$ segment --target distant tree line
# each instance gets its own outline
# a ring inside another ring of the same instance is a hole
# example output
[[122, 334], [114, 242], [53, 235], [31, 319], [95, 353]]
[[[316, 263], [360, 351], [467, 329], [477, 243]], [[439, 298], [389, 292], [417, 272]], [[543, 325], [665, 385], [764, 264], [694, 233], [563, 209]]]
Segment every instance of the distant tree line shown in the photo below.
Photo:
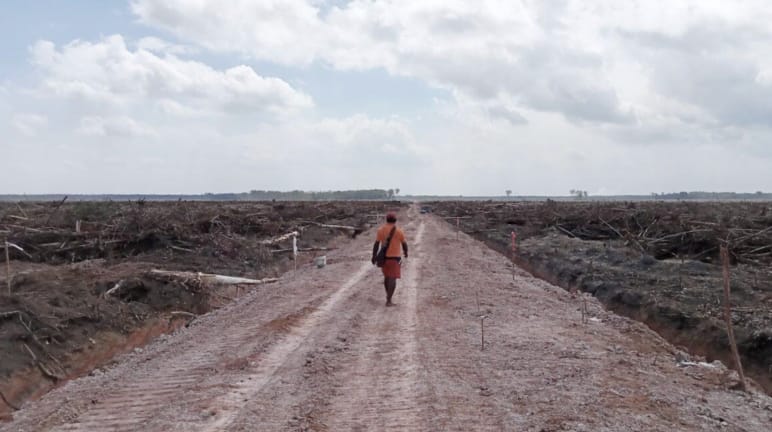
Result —
[[772, 194], [759, 191], [752, 193], [720, 192], [692, 191], [692, 192], [681, 191], [683, 192], [667, 193], [651, 193], [652, 198], [662, 200], [740, 200], [767, 199], [772, 199]]
[[334, 191], [310, 192], [297, 190], [288, 192], [274, 191], [253, 190], [241, 197], [234, 199], [259, 200], [290, 200], [294, 201], [313, 200], [381, 200], [394, 198], [400, 189], [369, 189], [367, 190], [354, 190]]
[[[336, 200], [385, 200], [394, 199], [399, 193], [399, 188], [393, 189], [378, 189], [356, 190], [310, 192], [298, 190], [290, 191], [275, 191], [255, 190], [239, 193], [211, 193], [184, 195], [162, 194], [123, 194], [67, 195], [67, 201], [135, 201], [139, 200], [156, 201], [174, 201], [178, 200], [197, 201], [269, 201], [273, 200], [288, 201], [313, 201]], [[64, 194], [23, 195], [0, 195], [0, 201], [58, 201], [64, 198]]]

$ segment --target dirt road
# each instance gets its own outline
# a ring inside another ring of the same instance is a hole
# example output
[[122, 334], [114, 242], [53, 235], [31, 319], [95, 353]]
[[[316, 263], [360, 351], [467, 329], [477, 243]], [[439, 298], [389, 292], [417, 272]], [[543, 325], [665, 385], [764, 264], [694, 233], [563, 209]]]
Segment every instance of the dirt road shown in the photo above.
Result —
[[[772, 398], [756, 393], [748, 395], [728, 389], [734, 382], [724, 367], [695, 363], [640, 324], [606, 312], [591, 298], [587, 300], [589, 319], [582, 324], [581, 299], [511, 267], [507, 259], [463, 234], [457, 239], [453, 229], [441, 220], [412, 212], [401, 219], [412, 247], [395, 298], [397, 307], [385, 308], [381, 275], [368, 261], [373, 233], [367, 233], [329, 255], [327, 268], [304, 267], [284, 275], [278, 283], [259, 288], [227, 307], [195, 320], [190, 327], [121, 359], [114, 367], [68, 383], [15, 413], [14, 421], [0, 426], [2, 431], [132, 431], [304, 431], [444, 430], [581, 431], [768, 431], [772, 426]], [[485, 349], [481, 350], [481, 316], [485, 316]]]

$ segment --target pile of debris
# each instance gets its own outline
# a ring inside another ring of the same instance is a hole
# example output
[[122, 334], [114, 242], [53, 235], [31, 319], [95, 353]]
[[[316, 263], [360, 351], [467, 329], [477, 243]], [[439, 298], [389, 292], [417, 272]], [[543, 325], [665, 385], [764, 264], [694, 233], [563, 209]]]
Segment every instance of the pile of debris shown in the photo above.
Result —
[[324, 251], [339, 236], [355, 236], [380, 220], [387, 209], [401, 204], [385, 202], [111, 202], [61, 202], [0, 203], [0, 247], [8, 243], [9, 278], [4, 267], [0, 273], [0, 419], [24, 401], [40, 395], [62, 380], [91, 371], [122, 351], [131, 350], [209, 310], [225, 305], [251, 288], [271, 281], [292, 267], [296, 245], [301, 260], [311, 260], [314, 254], [303, 251]]
[[251, 203], [235, 202], [217, 203], [195, 202], [84, 202], [66, 203], [62, 201], [57, 203], [0, 203], [0, 237], [19, 248], [12, 247], [9, 252], [13, 260], [55, 264], [70, 263], [93, 259], [119, 260], [129, 257], [154, 255], [165, 262], [186, 259], [185, 255], [204, 256], [211, 260], [252, 262], [267, 259], [271, 253], [285, 252], [288, 248], [280, 242], [288, 232], [302, 233], [306, 243], [302, 247], [308, 250], [318, 247], [314, 242], [329, 237], [330, 230], [355, 236], [367, 227], [372, 215], [382, 213], [388, 204], [382, 202], [364, 203]]
[[553, 228], [570, 237], [585, 240], [621, 240], [638, 251], [659, 259], [679, 258], [718, 263], [720, 244], [728, 244], [733, 263], [760, 265], [772, 265], [772, 204], [764, 202], [561, 202], [549, 200], [545, 202], [519, 202], [515, 203], [485, 202], [474, 207], [456, 203], [437, 203], [446, 215], [470, 217], [463, 222], [472, 232], [491, 229], [491, 223], [511, 225], [521, 238], [536, 235], [544, 235], [546, 229]]

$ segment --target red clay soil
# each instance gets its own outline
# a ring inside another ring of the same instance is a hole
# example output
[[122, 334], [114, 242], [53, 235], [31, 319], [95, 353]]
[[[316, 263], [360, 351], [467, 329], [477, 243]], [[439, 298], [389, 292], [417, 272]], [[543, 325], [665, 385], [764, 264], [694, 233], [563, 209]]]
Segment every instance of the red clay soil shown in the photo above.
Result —
[[[123, 357], [114, 366], [68, 383], [17, 411], [12, 422], [0, 426], [3, 431], [77, 430], [214, 431], [458, 430], [579, 431], [768, 431], [772, 422], [772, 399], [755, 388], [748, 395], [736, 390], [736, 375], [719, 363], [704, 364], [678, 350], [642, 324], [606, 311], [594, 298], [573, 295], [510, 266], [507, 259], [464, 234], [457, 241], [453, 230], [443, 221], [411, 211], [409, 218], [400, 217], [412, 248], [396, 293], [396, 307], [385, 307], [381, 275], [369, 262], [372, 231], [327, 255], [329, 265], [320, 269], [306, 265], [224, 307], [194, 320], [190, 326]], [[481, 349], [481, 322], [484, 315], [485, 347]], [[581, 309], [586, 300], [588, 313], [583, 323]]]

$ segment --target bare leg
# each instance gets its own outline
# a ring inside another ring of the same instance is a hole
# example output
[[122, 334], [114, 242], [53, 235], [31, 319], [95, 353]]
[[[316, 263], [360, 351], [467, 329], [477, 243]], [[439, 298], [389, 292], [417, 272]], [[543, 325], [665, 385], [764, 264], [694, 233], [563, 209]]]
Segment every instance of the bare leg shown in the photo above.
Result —
[[392, 301], [391, 300], [396, 288], [396, 278], [385, 278], [385, 282], [387, 298], [387, 306], [393, 305]]
[[385, 277], [384, 278], [384, 286], [386, 294], [387, 300], [386, 305], [389, 306], [390, 304], [391, 295], [389, 293], [389, 279], [391, 278]]

